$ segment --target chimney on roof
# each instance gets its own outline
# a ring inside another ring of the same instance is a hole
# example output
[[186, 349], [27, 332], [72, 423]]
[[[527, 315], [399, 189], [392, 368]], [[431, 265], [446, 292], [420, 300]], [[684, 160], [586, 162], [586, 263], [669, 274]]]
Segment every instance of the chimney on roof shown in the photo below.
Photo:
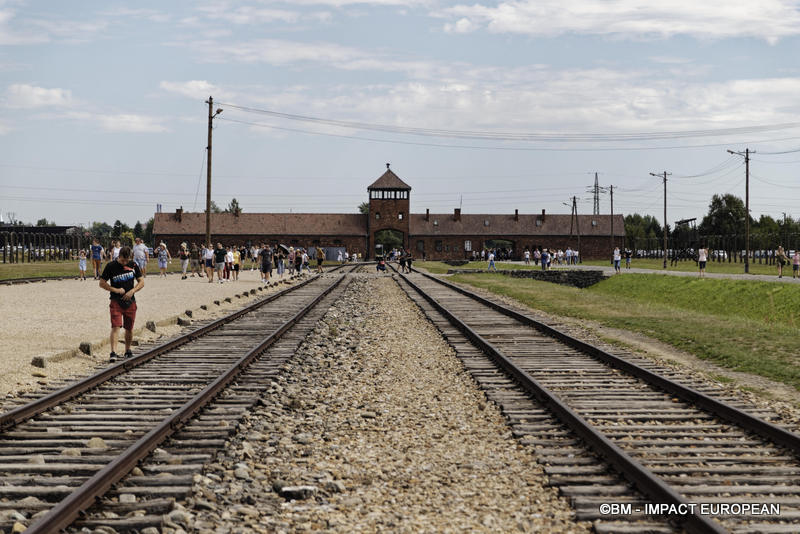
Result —
[[390, 167], [390, 163], [386, 163], [386, 167], [388, 171]]
[[460, 221], [461, 219], [461, 208], [454, 208], [454, 221]]
[[426, 208], [425, 221], [429, 221], [430, 220], [429, 213], [429, 209]]
[[175, 214], [175, 220], [179, 222], [181, 221], [182, 217], [182, 211], [183, 213], [182, 206], [180, 208], [176, 209]]
[[542, 209], [541, 218], [542, 222], [546, 221], [545, 220], [545, 209]]
[[518, 209], [515, 209], [515, 211], [514, 220], [517, 221], [519, 220], [519, 216]]

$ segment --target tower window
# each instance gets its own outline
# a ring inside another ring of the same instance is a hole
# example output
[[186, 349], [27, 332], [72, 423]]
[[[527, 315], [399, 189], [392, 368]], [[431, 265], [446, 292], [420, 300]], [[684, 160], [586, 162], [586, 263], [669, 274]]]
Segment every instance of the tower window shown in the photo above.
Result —
[[378, 212], [376, 212], [375, 215], [376, 220], [380, 219], [380, 213]]

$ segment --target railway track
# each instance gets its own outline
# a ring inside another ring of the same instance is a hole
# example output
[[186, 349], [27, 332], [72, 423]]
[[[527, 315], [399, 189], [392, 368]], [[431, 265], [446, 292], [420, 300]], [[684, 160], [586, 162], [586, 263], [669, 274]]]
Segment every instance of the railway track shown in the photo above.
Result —
[[327, 274], [310, 278], [232, 314], [101, 371], [81, 381], [0, 415], [0, 530], [10, 533], [18, 521], [32, 534], [60, 532], [77, 518], [76, 527], [110, 526], [118, 531], [137, 531], [150, 526], [160, 527], [171, 518], [179, 522], [173, 502], [190, 494], [193, 477], [224, 443], [236, 426], [326, 310], [347, 284], [345, 275]]
[[541, 323], [505, 305], [484, 298], [431, 276], [418, 273], [398, 276], [398, 282], [444, 334], [488, 397], [500, 406], [521, 442], [535, 447], [535, 455], [549, 475], [549, 481], [571, 500], [579, 519], [595, 521], [596, 532], [748, 532], [781, 533], [800, 531], [800, 436], [768, 421], [778, 416], [746, 405], [734, 397], [725, 398], [701, 381], [683, 378], [681, 384], [671, 379], [678, 374], [643, 358], [630, 357], [623, 360]]

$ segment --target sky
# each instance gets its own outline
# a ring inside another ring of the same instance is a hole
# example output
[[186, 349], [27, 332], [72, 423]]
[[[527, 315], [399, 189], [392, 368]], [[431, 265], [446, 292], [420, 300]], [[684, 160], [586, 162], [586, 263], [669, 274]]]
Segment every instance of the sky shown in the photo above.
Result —
[[367, 199], [366, 187], [384, 172], [386, 164], [411, 187], [411, 212], [447, 213], [460, 206], [463, 213], [570, 213], [573, 196], [580, 214], [592, 214], [595, 172], [601, 187], [599, 213], [610, 213], [612, 185], [614, 213], [654, 215], [663, 222], [663, 172], [667, 171], [667, 221], [705, 216], [712, 194], [745, 195], [745, 157], [728, 153], [750, 151], [750, 204], [752, 216], [800, 216], [800, 1], [640, 0], [294, 0], [90, 2], [0, 0], [0, 215], [31, 223], [44, 218], [62, 225], [146, 221], [157, 210], [203, 211], [205, 204], [208, 97], [223, 111], [213, 120], [212, 199], [223, 208], [235, 197], [245, 212], [353, 212]]

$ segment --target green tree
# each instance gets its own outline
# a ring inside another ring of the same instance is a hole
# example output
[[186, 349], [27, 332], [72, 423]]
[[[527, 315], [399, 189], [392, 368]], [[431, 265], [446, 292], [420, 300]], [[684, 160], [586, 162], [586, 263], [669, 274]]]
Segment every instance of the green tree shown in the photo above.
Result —
[[653, 215], [641, 215], [635, 212], [634, 214], [625, 216], [624, 220], [626, 236], [637, 238], [659, 238], [663, 236], [662, 227]]
[[234, 196], [230, 202], [225, 210], [226, 213], [233, 213], [235, 214], [243, 212], [236, 198]]
[[393, 248], [401, 248], [403, 244], [403, 236], [401, 232], [390, 229], [384, 229], [386, 230], [381, 230], [375, 233], [375, 244], [383, 244], [386, 250], [390, 250]]
[[360, 204], [359, 203], [358, 209], [361, 214], [369, 215], [369, 203], [365, 201]]
[[91, 234], [98, 237], [108, 237], [111, 233], [112, 227], [106, 223], [102, 222], [93, 222], [91, 226]]
[[152, 244], [153, 240], [154, 219], [152, 216], [146, 223], [143, 236], [143, 239], [146, 244]]
[[40, 227], [47, 226], [54, 226], [57, 224], [53, 221], [49, 221], [45, 218], [44, 218], [37, 220], [36, 226]]
[[224, 211], [214, 202], [216, 201], [211, 200], [211, 213], [221, 213]]
[[131, 230], [127, 230], [122, 232], [120, 236], [120, 240], [123, 246], [127, 245], [128, 246], [132, 246], [134, 242], [134, 235]]
[[120, 237], [123, 231], [122, 227], [122, 223], [120, 220], [116, 220], [112, 228], [111, 233], [111, 237], [116, 238]]
[[[746, 212], [743, 200], [735, 195], [729, 194], [720, 195], [714, 194], [711, 200], [708, 213], [703, 219], [699, 228], [701, 234], [706, 235], [731, 235], [744, 233]], [[751, 227], [754, 223], [751, 217]]]
[[133, 228], [133, 234], [135, 238], [139, 238], [143, 237], [144, 230], [142, 225], [140, 221], [139, 222], [138, 219]]

